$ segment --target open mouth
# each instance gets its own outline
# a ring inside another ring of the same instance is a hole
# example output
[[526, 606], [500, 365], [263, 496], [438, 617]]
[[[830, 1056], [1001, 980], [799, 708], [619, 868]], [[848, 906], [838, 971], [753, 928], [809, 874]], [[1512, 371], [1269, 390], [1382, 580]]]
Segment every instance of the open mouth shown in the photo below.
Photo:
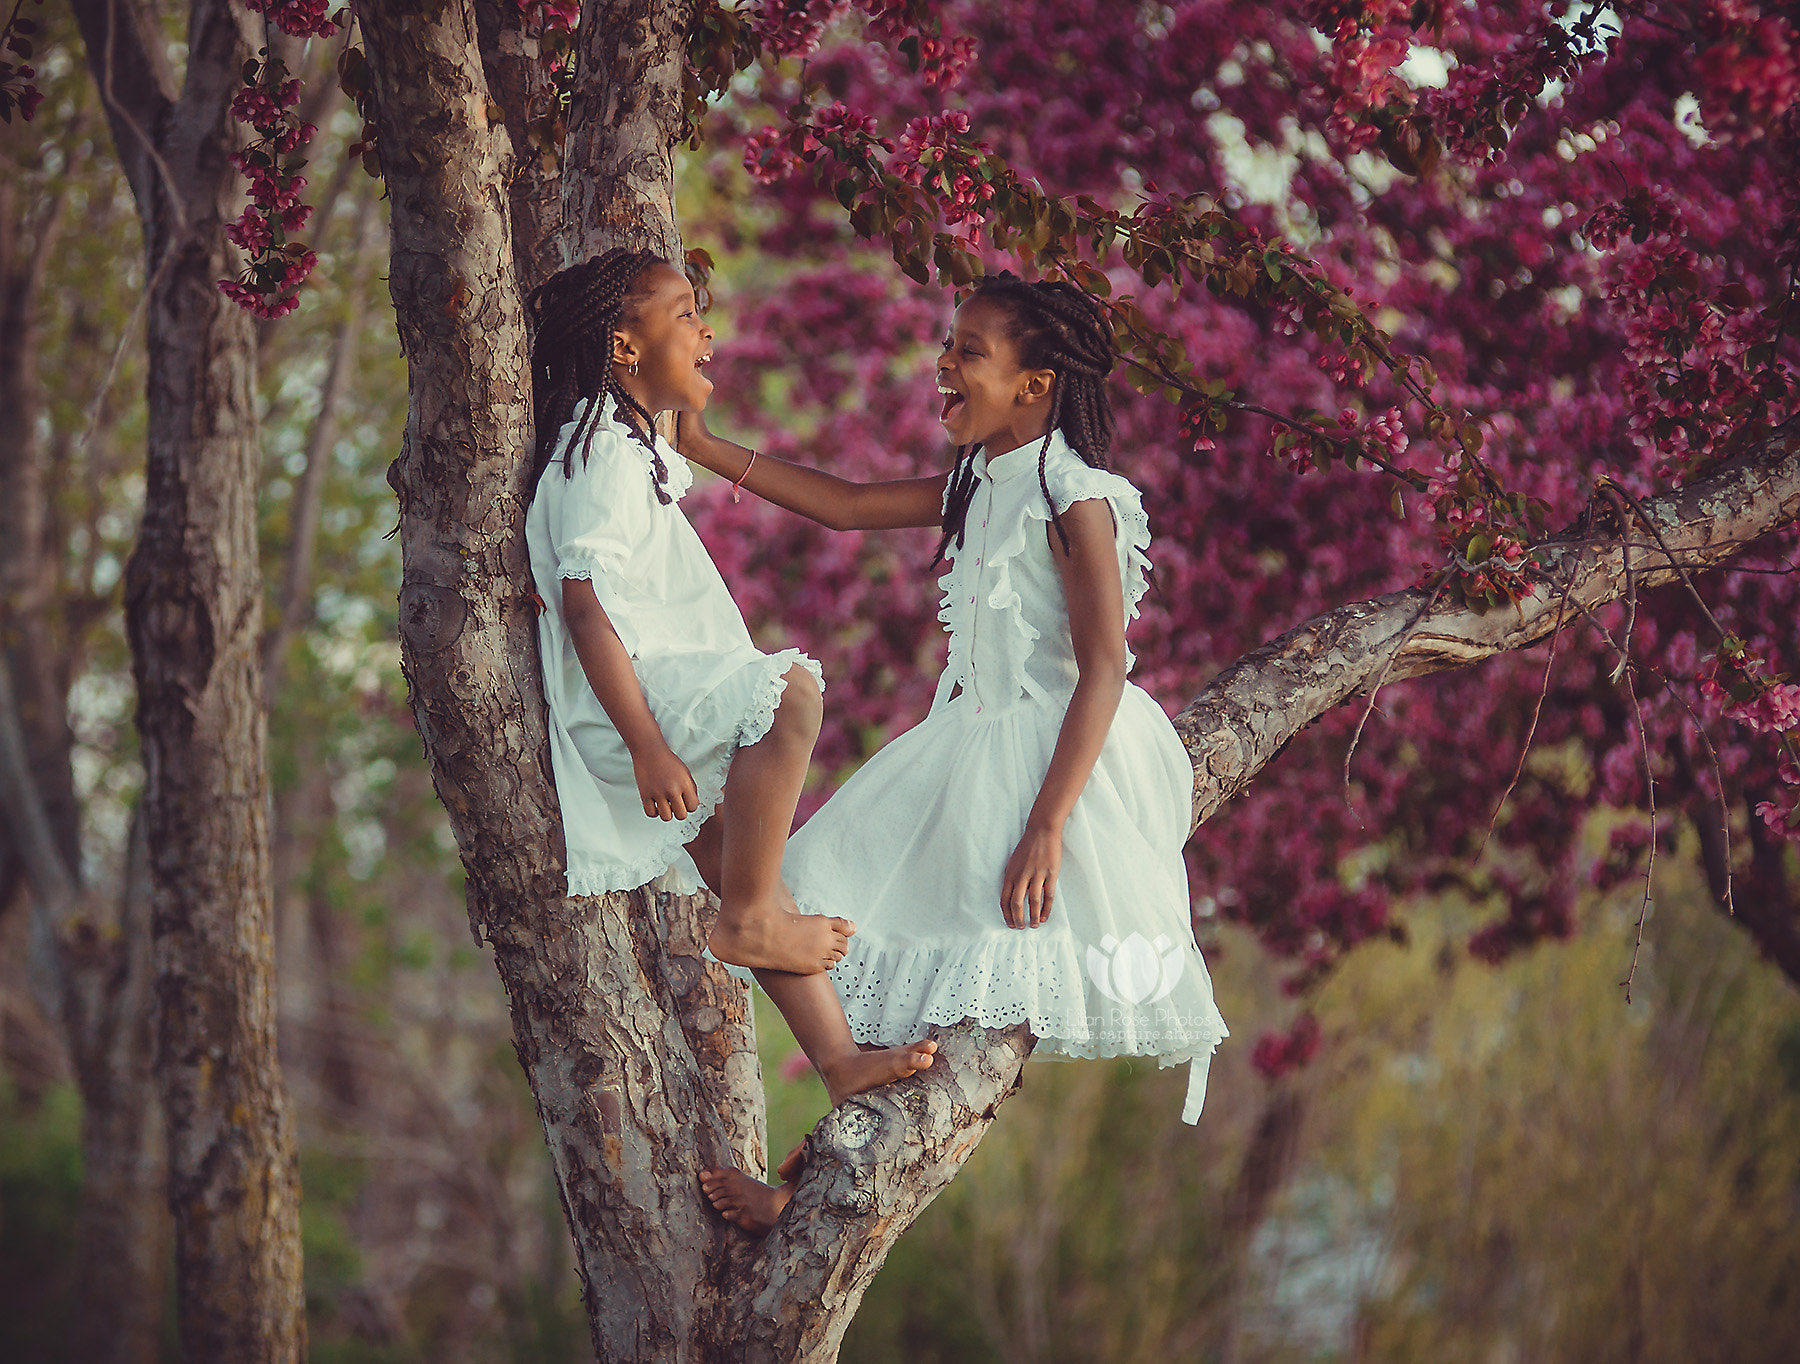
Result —
[[942, 399], [942, 406], [940, 414], [940, 421], [948, 421], [952, 415], [965, 401], [964, 395], [958, 393], [940, 380], [936, 388]]

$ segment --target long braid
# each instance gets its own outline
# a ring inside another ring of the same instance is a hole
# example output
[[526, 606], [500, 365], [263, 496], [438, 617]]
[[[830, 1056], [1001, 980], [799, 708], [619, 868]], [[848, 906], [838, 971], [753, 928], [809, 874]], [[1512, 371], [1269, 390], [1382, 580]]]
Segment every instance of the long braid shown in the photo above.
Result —
[[[1080, 288], [1065, 282], [1026, 282], [1008, 270], [982, 280], [971, 296], [991, 298], [1007, 307], [1022, 369], [1051, 369], [1054, 374], [1047, 431], [1039, 453], [1039, 485], [1050, 509], [1052, 522], [1066, 553], [1070, 543], [1047, 484], [1046, 463], [1051, 434], [1060, 430], [1068, 444], [1090, 467], [1103, 469], [1115, 428], [1105, 382], [1116, 361], [1111, 331], [1100, 308]], [[966, 492], [956, 480], [963, 467], [960, 458], [949, 489], [936, 564], [953, 540], [960, 549], [975, 488], [973, 456], [969, 459]]]
[[934, 568], [942, 562], [953, 539], [959, 551], [963, 545], [967, 515], [978, 485], [974, 462], [980, 447], [960, 447], [946, 489], [942, 526], [943, 533], [929, 567]]
[[571, 420], [577, 402], [588, 400], [581, 422], [564, 452], [564, 477], [572, 475], [571, 453], [579, 447], [585, 461], [588, 443], [599, 422], [605, 396], [610, 396], [621, 411], [633, 411], [641, 421], [627, 424], [650, 453], [655, 494], [661, 503], [669, 503], [666, 465], [655, 445], [653, 416], [619, 383], [612, 360], [613, 335], [638, 293], [637, 282], [649, 266], [662, 262], [658, 255], [617, 248], [561, 271], [534, 290], [526, 301], [533, 327], [532, 372], [536, 441], [532, 482], [534, 488], [554, 456], [559, 430]]

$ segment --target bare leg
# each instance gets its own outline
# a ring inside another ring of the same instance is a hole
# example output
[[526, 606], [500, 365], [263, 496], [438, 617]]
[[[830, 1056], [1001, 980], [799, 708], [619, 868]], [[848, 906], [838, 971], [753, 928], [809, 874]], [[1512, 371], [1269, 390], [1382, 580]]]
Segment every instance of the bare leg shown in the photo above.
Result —
[[716, 957], [733, 964], [798, 974], [821, 972], [842, 958], [855, 925], [843, 919], [792, 913], [779, 875], [782, 857], [822, 715], [819, 688], [808, 671], [796, 665], [785, 676], [786, 687], [769, 732], [760, 742], [740, 749], [732, 761], [721, 808], [720, 888], [721, 912], [709, 943]]
[[781, 1011], [805, 1053], [819, 1071], [834, 1107], [848, 1097], [909, 1076], [932, 1065], [937, 1043], [925, 1041], [898, 1047], [864, 1050], [854, 1042], [834, 987], [824, 974], [801, 975], [771, 971], [757, 971], [758, 982]]

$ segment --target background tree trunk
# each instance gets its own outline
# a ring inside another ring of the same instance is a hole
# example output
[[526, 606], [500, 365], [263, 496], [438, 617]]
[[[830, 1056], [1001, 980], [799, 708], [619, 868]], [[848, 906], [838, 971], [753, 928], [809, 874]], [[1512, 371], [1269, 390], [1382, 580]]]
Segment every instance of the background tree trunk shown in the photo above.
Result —
[[76, 10], [114, 138], [143, 223], [147, 265], [148, 435], [144, 515], [124, 581], [145, 773], [142, 813], [149, 854], [161, 1093], [168, 1129], [169, 1198], [176, 1225], [176, 1272], [183, 1354], [192, 1360], [296, 1362], [305, 1354], [297, 1155], [276, 1053], [261, 641], [261, 582], [254, 511], [259, 452], [254, 400], [255, 336], [249, 317], [220, 293], [215, 282], [236, 270], [222, 231], [241, 189], [227, 158], [238, 137], [228, 107], [256, 41], [251, 17], [225, 0], [199, 0], [191, 9], [184, 88], [176, 94], [152, 14], [120, 0], [79, 0]]
[[[151, 1364], [159, 1346], [168, 1224], [163, 1197], [162, 1127], [152, 1069], [148, 904], [142, 837], [133, 837], [125, 888], [117, 903], [105, 903], [84, 880], [67, 699], [85, 650], [84, 631], [72, 616], [50, 509], [55, 491], [92, 472], [51, 466], [40, 429], [41, 387], [36, 371], [42, 284], [64, 217], [66, 192], [30, 203], [11, 179], [0, 181], [0, 410], [7, 414], [0, 431], [0, 566], [0, 725], [7, 756], [0, 771], [0, 910], [12, 898], [11, 881], [23, 878], [31, 904], [34, 981], [43, 1010], [61, 1031], [82, 1101], [82, 1185], [77, 1213], [72, 1358], [79, 1364]], [[28, 164], [38, 155], [14, 155], [30, 133], [17, 122], [4, 132], [9, 163]]]

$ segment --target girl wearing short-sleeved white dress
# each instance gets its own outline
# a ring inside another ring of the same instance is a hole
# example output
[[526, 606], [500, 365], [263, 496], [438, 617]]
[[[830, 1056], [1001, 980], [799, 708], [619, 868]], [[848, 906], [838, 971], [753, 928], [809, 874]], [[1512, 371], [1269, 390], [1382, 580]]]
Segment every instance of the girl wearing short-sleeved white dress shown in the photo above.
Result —
[[[804, 910], [856, 914], [859, 931], [831, 973], [857, 1040], [879, 1044], [966, 1019], [991, 1028], [1027, 1023], [1041, 1055], [1072, 1057], [1144, 1056], [1190, 1067], [1185, 1120], [1199, 1119], [1211, 1054], [1227, 1034], [1192, 930], [1183, 849], [1191, 822], [1192, 765], [1164, 710], [1126, 678], [1133, 663], [1124, 630], [1145, 590], [1149, 533], [1138, 490], [1102, 465], [1112, 430], [1103, 379], [1114, 363], [1110, 330], [1094, 305], [1072, 285], [1027, 283], [1007, 274], [983, 282], [960, 307], [937, 368], [944, 426], [960, 449], [951, 474], [867, 485], [754, 454], [684, 419], [680, 445], [696, 460], [774, 502], [838, 528], [940, 524], [951, 567], [941, 581], [950, 655], [930, 716], [870, 759], [790, 840], [783, 875]], [[714, 1201], [752, 1226], [765, 1222], [781, 1195], [720, 1171]]]
[[935, 1044], [924, 1042], [872, 1052], [857, 1047], [824, 971], [839, 959], [855, 927], [848, 919], [799, 913], [780, 878], [780, 864], [820, 720], [821, 670], [798, 650], [758, 651], [715, 566], [678, 504], [692, 482], [687, 462], [655, 432], [653, 413], [702, 410], [713, 387], [702, 371], [714, 339], [686, 276], [652, 254], [615, 250], [560, 272], [532, 294], [534, 400], [539, 431], [526, 536], [540, 616], [540, 645], [553, 771], [562, 811], [570, 895], [632, 889], [668, 875], [684, 891], [705, 883], [719, 894], [720, 912], [708, 940], [718, 958], [755, 971], [836, 1097], [856, 1093], [930, 1066]]

